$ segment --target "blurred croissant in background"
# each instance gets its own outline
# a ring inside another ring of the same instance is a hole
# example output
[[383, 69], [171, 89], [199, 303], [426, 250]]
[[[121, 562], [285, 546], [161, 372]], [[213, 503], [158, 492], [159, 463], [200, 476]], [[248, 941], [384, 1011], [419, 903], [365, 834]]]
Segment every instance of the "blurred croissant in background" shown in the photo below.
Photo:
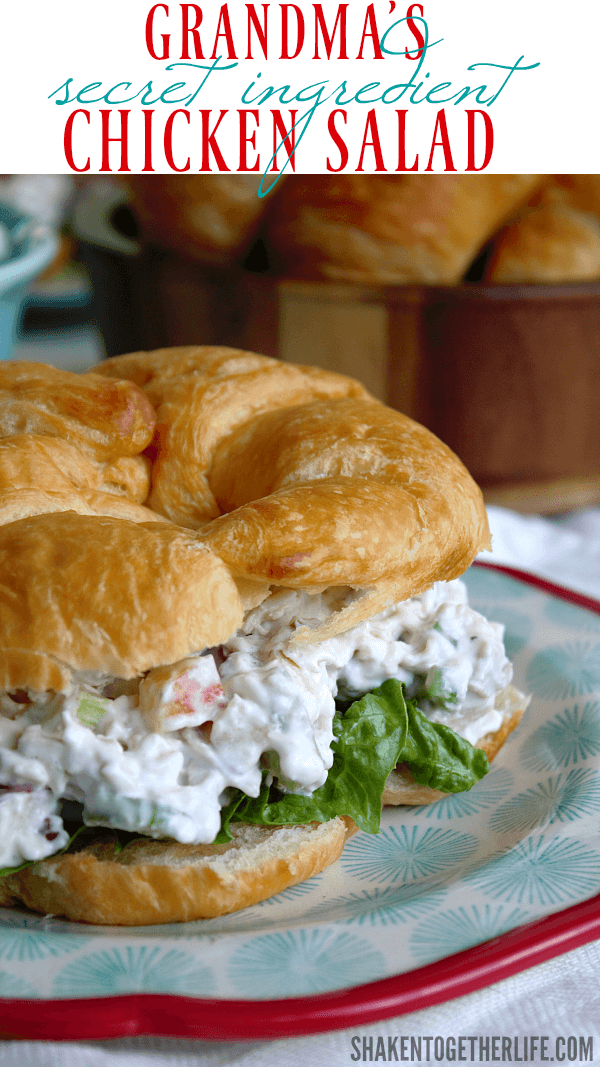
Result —
[[258, 198], [259, 175], [232, 175], [212, 176], [135, 176], [128, 179], [132, 207], [144, 240], [209, 266], [230, 267], [242, 264], [257, 240], [261, 247], [260, 268], [278, 276], [375, 284], [453, 285], [465, 279], [507, 284], [584, 282], [600, 279], [600, 175], [423, 175], [285, 175], [266, 198]]

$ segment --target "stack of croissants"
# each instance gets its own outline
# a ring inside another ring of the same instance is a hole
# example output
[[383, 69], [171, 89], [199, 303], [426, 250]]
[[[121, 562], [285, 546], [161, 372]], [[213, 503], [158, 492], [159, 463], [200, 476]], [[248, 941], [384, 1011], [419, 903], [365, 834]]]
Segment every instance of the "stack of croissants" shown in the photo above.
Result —
[[210, 266], [230, 267], [243, 263], [254, 242], [260, 238], [268, 267], [278, 276], [368, 284], [454, 285], [473, 275], [473, 264], [477, 264], [475, 279], [492, 284], [556, 284], [600, 280], [600, 175], [504, 175], [478, 174], [328, 175], [282, 176], [268, 197], [259, 198], [260, 175], [135, 176], [129, 179], [130, 202], [144, 240]]

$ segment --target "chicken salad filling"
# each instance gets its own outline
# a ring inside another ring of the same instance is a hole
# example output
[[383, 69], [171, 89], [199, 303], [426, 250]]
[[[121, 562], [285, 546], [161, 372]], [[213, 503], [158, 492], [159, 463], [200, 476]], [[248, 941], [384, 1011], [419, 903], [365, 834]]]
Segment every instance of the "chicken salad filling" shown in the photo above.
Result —
[[[293, 642], [300, 627], [317, 627], [356, 594], [332, 589], [320, 595], [279, 589], [245, 617], [244, 625], [226, 644], [147, 673], [142, 679], [127, 681], [81, 672], [68, 693], [58, 694], [20, 690], [0, 695], [0, 867], [4, 870], [44, 858], [64, 848], [69, 841], [59, 811], [63, 799], [80, 804], [84, 823], [193, 844], [213, 842], [222, 830], [222, 811], [248, 811], [239, 799], [260, 798], [275, 782], [279, 797], [296, 796], [297, 812], [311, 812], [310, 798], [320, 798], [340, 769], [341, 751], [351, 761], [360, 748], [359, 721], [394, 720], [396, 732], [388, 746], [388, 761], [401, 753], [418, 763], [414, 740], [427, 729], [446, 745], [448, 734], [460, 738], [464, 751], [501, 726], [502, 714], [495, 707], [496, 696], [511, 682], [512, 669], [503, 649], [503, 628], [470, 609], [463, 582], [439, 582], [426, 592], [389, 608], [342, 634], [311, 644]], [[369, 702], [364, 694], [381, 694]]]

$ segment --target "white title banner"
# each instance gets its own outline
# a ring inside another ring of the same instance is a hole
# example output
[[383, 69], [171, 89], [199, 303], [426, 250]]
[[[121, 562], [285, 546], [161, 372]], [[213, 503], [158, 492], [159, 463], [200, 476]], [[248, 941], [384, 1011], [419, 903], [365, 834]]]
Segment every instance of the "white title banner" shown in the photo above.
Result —
[[430, 0], [407, 5], [401, 0], [364, 0], [282, 3], [209, 2], [152, 4], [149, 0], [103, 0], [101, 7], [77, 0], [30, 0], [26, 5], [7, 0], [3, 14], [5, 56], [0, 76], [2, 87], [2, 171], [26, 173], [199, 173], [253, 172], [265, 174], [264, 191], [286, 167], [299, 173], [506, 172], [600, 172], [595, 76], [600, 3], [590, 0], [567, 7], [545, 0]]

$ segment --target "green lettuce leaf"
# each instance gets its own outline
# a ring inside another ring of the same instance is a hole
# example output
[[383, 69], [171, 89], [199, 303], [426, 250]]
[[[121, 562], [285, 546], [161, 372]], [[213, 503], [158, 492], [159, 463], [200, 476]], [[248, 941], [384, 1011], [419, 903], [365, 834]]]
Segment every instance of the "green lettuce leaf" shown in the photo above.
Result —
[[243, 821], [266, 826], [297, 824], [312, 821], [324, 822], [338, 815], [348, 815], [366, 832], [377, 833], [379, 829], [384, 786], [389, 774], [398, 763], [406, 762], [418, 783], [446, 792], [459, 792], [469, 789], [488, 772], [489, 766], [485, 753], [476, 749], [446, 726], [430, 722], [414, 702], [406, 701], [402, 684], [392, 679], [352, 704], [343, 716], [334, 718], [334, 761], [326, 782], [309, 797], [282, 792], [264, 780], [259, 796], [252, 799], [235, 790], [222, 813], [222, 827], [216, 841], [221, 844], [231, 839], [230, 821]]
[[489, 764], [485, 751], [475, 748], [446, 725], [432, 722], [411, 702], [406, 704], [409, 723], [406, 742], [398, 762], [405, 762], [418, 783], [446, 793], [456, 793], [468, 790], [488, 772]]

